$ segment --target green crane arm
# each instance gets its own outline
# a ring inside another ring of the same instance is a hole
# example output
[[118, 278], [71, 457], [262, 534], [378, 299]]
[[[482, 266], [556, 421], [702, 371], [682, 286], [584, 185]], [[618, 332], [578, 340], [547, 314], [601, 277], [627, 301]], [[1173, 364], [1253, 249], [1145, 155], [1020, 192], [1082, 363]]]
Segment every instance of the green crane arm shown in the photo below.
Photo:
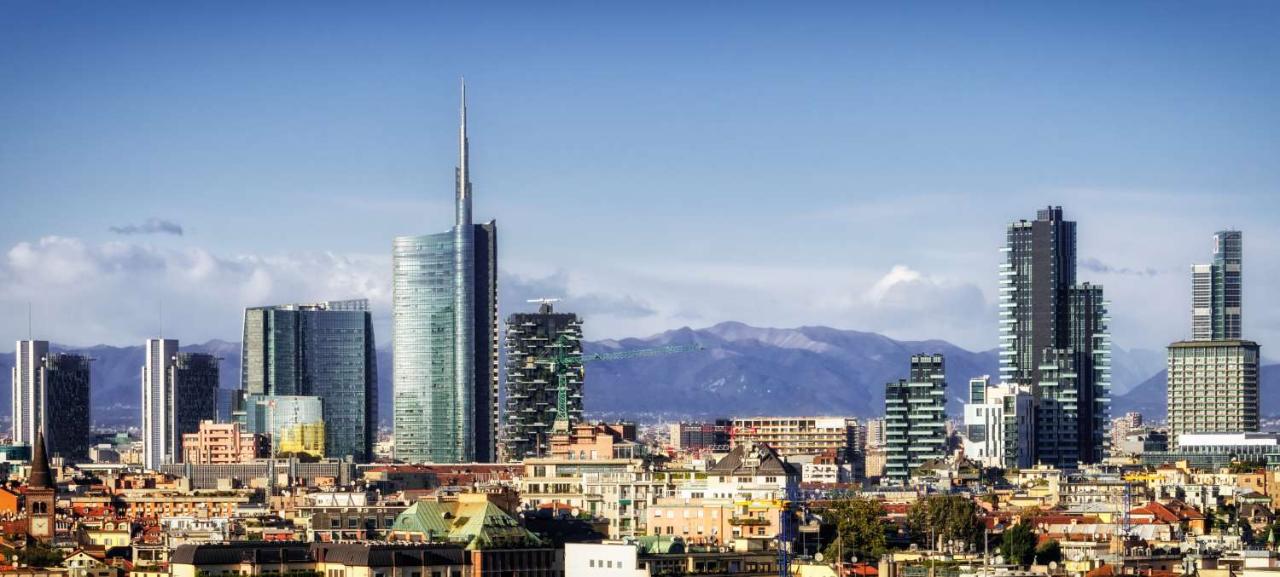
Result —
[[669, 345], [661, 347], [627, 350], [605, 353], [596, 353], [582, 356], [580, 362], [585, 363], [651, 357], [671, 354], [705, 350], [703, 345]]
[[564, 369], [581, 366], [588, 363], [660, 356], [664, 355], [705, 350], [703, 345], [670, 345], [659, 347], [627, 350], [578, 356], [566, 354], [573, 344], [568, 338], [560, 337], [553, 346], [554, 352], [550, 357], [539, 362], [549, 366], [552, 372], [557, 374], [557, 413], [553, 429], [559, 431], [567, 431], [569, 424], [567, 374]]

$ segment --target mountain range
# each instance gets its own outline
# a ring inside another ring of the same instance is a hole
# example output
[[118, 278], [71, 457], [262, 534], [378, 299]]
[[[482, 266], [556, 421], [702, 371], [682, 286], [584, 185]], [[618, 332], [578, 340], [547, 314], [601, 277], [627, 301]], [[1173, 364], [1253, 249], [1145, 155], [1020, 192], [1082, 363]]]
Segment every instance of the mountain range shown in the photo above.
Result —
[[[647, 357], [587, 364], [586, 410], [597, 418], [702, 418], [753, 415], [847, 415], [865, 417], [882, 415], [884, 383], [905, 377], [912, 353], [942, 353], [946, 360], [949, 412], [958, 416], [966, 384], [971, 377], [998, 374], [996, 350], [973, 352], [940, 340], [913, 341], [897, 340], [874, 333], [815, 326], [784, 329], [755, 327], [732, 321], [700, 329], [682, 328], [647, 337], [587, 342], [583, 347], [589, 353], [678, 345], [701, 345], [704, 349], [660, 357]], [[53, 345], [54, 349], [80, 352], [93, 357], [93, 415], [95, 424], [115, 427], [137, 425], [140, 409], [139, 379], [144, 356], [142, 346], [71, 348]], [[1151, 418], [1163, 413], [1163, 354], [1151, 350], [1113, 350], [1114, 414], [1139, 409]], [[216, 340], [182, 347], [183, 351], [212, 353], [222, 358], [221, 388], [236, 389], [240, 373], [240, 344]], [[388, 347], [378, 351], [380, 421], [388, 425], [391, 415], [391, 355]], [[12, 352], [0, 355], [0, 366], [13, 367]], [[9, 413], [8, 403], [0, 403], [0, 417]], [[0, 390], [9, 387], [8, 379], [1, 379]], [[1263, 406], [1280, 409], [1278, 400]]]

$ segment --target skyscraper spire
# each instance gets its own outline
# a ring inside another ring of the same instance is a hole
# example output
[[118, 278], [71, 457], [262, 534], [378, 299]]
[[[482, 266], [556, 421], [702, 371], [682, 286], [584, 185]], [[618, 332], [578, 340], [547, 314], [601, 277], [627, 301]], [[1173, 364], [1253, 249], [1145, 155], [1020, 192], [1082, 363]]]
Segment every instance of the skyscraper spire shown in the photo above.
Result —
[[460, 128], [459, 137], [459, 165], [456, 170], [456, 226], [463, 227], [472, 224], [471, 211], [472, 213], [471, 184], [469, 178], [469, 148], [467, 136], [467, 118], [465, 84], [465, 78], [462, 78], [461, 84]]

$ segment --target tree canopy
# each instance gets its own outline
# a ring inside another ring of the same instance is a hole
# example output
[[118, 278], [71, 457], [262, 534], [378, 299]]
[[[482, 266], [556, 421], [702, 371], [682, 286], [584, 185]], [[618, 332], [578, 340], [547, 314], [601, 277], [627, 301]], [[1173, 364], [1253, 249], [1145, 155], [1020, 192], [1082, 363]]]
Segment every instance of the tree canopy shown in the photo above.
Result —
[[869, 562], [877, 560], [886, 550], [885, 525], [885, 512], [879, 501], [856, 496], [835, 501], [825, 512], [826, 522], [835, 526], [837, 538], [824, 548], [824, 555], [830, 559], [836, 559], [843, 555], [845, 561], [855, 554], [860, 560]]
[[908, 514], [908, 525], [912, 533], [912, 539], [919, 544], [933, 548], [953, 542], [960, 542], [965, 547], [978, 545], [983, 535], [983, 526], [978, 514], [978, 508], [974, 501], [966, 497], [957, 495], [936, 495], [917, 500], [910, 508]]

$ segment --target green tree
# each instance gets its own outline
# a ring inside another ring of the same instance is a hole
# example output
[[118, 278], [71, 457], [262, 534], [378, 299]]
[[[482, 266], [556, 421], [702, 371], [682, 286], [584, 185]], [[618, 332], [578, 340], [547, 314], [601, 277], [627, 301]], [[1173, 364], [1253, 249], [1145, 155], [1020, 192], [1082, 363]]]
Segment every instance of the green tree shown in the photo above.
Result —
[[1023, 521], [1004, 531], [1000, 548], [1006, 562], [1023, 566], [1029, 566], [1034, 559], [1036, 540], [1029, 523]]
[[19, 550], [17, 554], [20, 563], [33, 567], [51, 567], [59, 565], [64, 559], [63, 554], [59, 551], [41, 543], [37, 542], [31, 542], [25, 547]]
[[1035, 549], [1035, 563], [1039, 565], [1047, 565], [1051, 562], [1056, 562], [1060, 563], [1062, 560], [1062, 553], [1060, 543], [1056, 540], [1050, 540]]
[[830, 559], [836, 559], [843, 555], [845, 561], [855, 554], [860, 560], [871, 562], [877, 560], [886, 550], [885, 527], [885, 512], [879, 501], [856, 496], [839, 500], [826, 509], [824, 515], [826, 522], [835, 526], [837, 538], [824, 548], [824, 555]]
[[915, 501], [908, 512], [908, 523], [914, 541], [932, 549], [939, 545], [958, 541], [967, 546], [975, 546], [980, 543], [983, 533], [982, 523], [978, 515], [978, 508], [972, 499], [957, 495], [936, 495]]

